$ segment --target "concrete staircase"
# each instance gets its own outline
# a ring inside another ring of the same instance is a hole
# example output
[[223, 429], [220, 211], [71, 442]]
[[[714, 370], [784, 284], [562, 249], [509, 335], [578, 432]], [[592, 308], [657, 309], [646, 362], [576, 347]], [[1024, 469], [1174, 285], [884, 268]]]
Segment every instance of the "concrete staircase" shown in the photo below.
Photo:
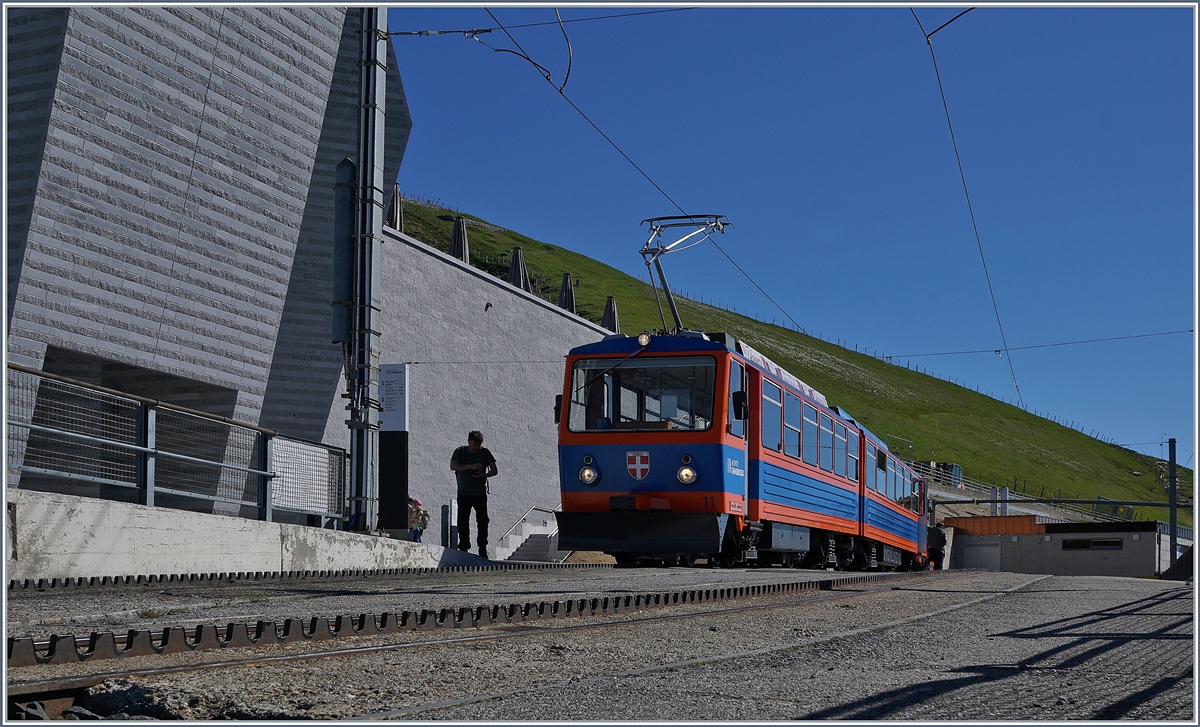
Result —
[[551, 534], [532, 534], [506, 559], [510, 561], [531, 562], [541, 562], [562, 563], [571, 552], [557, 550], [558, 538], [557, 530]]
[[[556, 546], [558, 525], [554, 514], [556, 509], [534, 506], [503, 536], [497, 541], [493, 549], [493, 560], [515, 560], [545, 562], [560, 562], [567, 554], [563, 554], [557, 561], [542, 557], [529, 557], [513, 558], [514, 554], [532, 537], [539, 536], [543, 542], [553, 535]], [[532, 543], [526, 553], [542, 553], [544, 549]], [[551, 555], [558, 552], [551, 547]]]

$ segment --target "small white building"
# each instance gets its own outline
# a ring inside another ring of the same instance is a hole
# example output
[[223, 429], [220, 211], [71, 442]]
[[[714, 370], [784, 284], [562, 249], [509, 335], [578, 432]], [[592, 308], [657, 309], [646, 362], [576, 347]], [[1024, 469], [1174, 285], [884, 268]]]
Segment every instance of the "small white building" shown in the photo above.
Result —
[[[1147, 577], [1157, 576], [1171, 566], [1169, 524], [1160, 522], [1094, 523], [1042, 523], [1034, 516], [946, 518], [945, 525], [955, 529], [949, 561], [949, 568], [981, 568], [1000, 571], [1060, 575], [1089, 575]], [[1177, 526], [1177, 556], [1193, 544], [1192, 528]]]

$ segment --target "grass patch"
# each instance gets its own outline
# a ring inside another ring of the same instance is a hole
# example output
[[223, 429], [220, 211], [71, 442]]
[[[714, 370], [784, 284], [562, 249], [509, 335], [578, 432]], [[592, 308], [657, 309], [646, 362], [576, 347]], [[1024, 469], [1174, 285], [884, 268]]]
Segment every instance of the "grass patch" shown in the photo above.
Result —
[[[912, 458], [960, 463], [965, 475], [1032, 496], [1150, 501], [1166, 501], [1165, 479], [1160, 481], [1158, 459], [1098, 440], [1085, 434], [961, 386], [773, 325], [689, 299], [676, 299], [686, 326], [711, 332], [725, 331], [747, 342], [808, 383], [880, 437], [892, 438], [893, 449], [903, 457], [910, 454], [896, 437], [913, 442]], [[622, 272], [577, 253], [512, 232], [468, 226], [472, 265], [507, 280], [510, 250], [522, 246], [531, 278], [544, 280], [539, 294], [548, 301], [556, 301], [564, 272], [571, 272], [576, 281], [575, 296], [578, 315], [599, 323], [608, 295], [616, 295], [622, 330], [629, 334], [662, 326], [651, 287]], [[449, 250], [454, 212], [405, 203], [405, 233], [443, 251]], [[1178, 473], [1180, 502], [1192, 501], [1194, 471], [1180, 467]], [[1136, 519], [1169, 520], [1168, 508], [1137, 508]], [[1178, 510], [1179, 524], [1193, 526], [1192, 512]]]

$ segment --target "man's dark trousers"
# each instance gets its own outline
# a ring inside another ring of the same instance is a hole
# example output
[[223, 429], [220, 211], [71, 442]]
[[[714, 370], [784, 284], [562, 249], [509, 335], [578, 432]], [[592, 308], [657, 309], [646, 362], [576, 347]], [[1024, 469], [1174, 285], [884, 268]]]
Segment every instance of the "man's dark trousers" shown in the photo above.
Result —
[[457, 525], [458, 529], [458, 549], [466, 551], [470, 550], [470, 515], [471, 507], [475, 509], [478, 528], [478, 546], [481, 550], [487, 545], [489, 517], [487, 511], [487, 496], [467, 496], [461, 495], [457, 497], [458, 507]]

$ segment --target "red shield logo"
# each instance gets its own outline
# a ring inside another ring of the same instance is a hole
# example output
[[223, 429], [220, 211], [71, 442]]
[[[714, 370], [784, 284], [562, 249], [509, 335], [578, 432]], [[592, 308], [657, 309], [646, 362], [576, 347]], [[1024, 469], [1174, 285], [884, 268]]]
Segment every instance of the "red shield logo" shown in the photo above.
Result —
[[627, 452], [627, 469], [630, 475], [636, 480], [642, 480], [647, 476], [650, 470], [650, 460], [648, 451], [642, 451], [638, 452]]

